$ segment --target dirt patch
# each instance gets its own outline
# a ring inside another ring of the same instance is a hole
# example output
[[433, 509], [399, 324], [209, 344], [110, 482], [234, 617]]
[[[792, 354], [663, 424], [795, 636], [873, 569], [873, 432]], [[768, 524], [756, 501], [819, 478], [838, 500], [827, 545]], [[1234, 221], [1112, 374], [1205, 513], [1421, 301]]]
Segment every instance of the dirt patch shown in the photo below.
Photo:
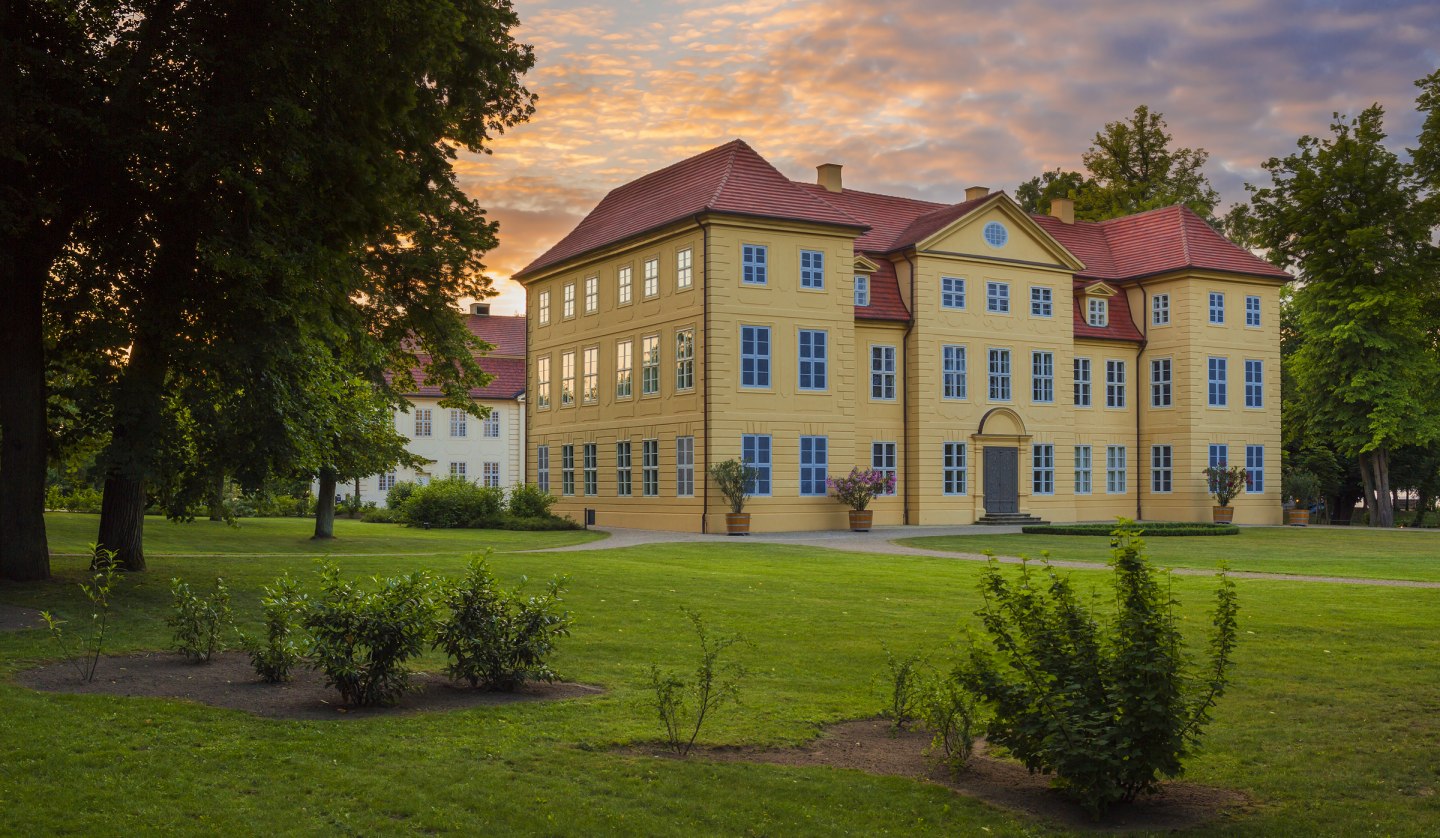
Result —
[[359, 708], [344, 706], [335, 690], [325, 685], [323, 674], [304, 668], [296, 669], [290, 682], [271, 685], [257, 679], [246, 654], [234, 652], [220, 654], [209, 664], [192, 664], [176, 654], [152, 653], [102, 658], [95, 682], [82, 684], [71, 666], [60, 661], [17, 674], [17, 682], [33, 689], [55, 692], [180, 699], [282, 719], [320, 720], [402, 715], [411, 713], [452, 711], [476, 707], [586, 697], [604, 692], [598, 687], [572, 683], [528, 684], [513, 693], [486, 692], [456, 685], [443, 676], [423, 672], [412, 677], [413, 690], [395, 707]]
[[[1019, 762], [988, 756], [983, 742], [979, 743], [966, 771], [957, 777], [932, 762], [924, 753], [929, 741], [928, 734], [912, 731], [894, 732], [886, 720], [860, 720], [829, 726], [822, 736], [805, 746], [790, 748], [715, 747], [695, 750], [693, 758], [725, 762], [748, 762], [800, 766], [824, 766], [859, 770], [874, 774], [906, 777], [935, 783], [1001, 807], [1078, 830], [1119, 832], [1134, 831], [1173, 831], [1193, 828], [1241, 813], [1249, 804], [1248, 798], [1239, 792], [1182, 782], [1164, 783], [1161, 793], [1128, 805], [1116, 806], [1099, 822], [1092, 820], [1080, 807], [1050, 787], [1051, 777], [1029, 773]], [[653, 749], [631, 751], [666, 757], [670, 753]]]
[[13, 631], [40, 628], [45, 627], [40, 611], [7, 604], [0, 604], [0, 631]]

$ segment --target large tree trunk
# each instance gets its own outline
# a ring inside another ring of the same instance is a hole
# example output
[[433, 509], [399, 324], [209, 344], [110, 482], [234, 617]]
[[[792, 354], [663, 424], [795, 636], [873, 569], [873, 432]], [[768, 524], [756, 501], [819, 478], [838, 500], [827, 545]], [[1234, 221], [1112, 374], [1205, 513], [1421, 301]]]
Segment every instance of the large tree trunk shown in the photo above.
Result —
[[144, 339], [137, 339], [133, 346], [126, 372], [116, 388], [114, 418], [110, 445], [106, 452], [107, 470], [97, 544], [101, 549], [115, 551], [115, 564], [130, 572], [144, 570], [143, 527], [146, 502], [145, 482], [149, 473], [163, 419], [162, 406], [167, 369], [165, 362]]
[[1394, 509], [1390, 487], [1387, 449], [1381, 448], [1360, 454], [1359, 462], [1362, 478], [1365, 484], [1366, 497], [1370, 526], [1390, 528], [1394, 526]]
[[223, 469], [217, 469], [212, 486], [212, 491], [209, 506], [209, 521], [224, 521], [224, 514], [225, 474]]
[[14, 251], [8, 241], [0, 244], [0, 289], [7, 310], [4, 328], [0, 330], [0, 578], [22, 581], [50, 578], [50, 566], [44, 516], [46, 468], [46, 397], [42, 316], [44, 279], [49, 269], [32, 264]]
[[[144, 481], [121, 476], [113, 476], [106, 479], [103, 492], [100, 529], [97, 541], [101, 549], [115, 552], [114, 564], [128, 571], [142, 571], [146, 567], [143, 548], [144, 514], [146, 498]], [[98, 569], [106, 560], [98, 551], [91, 567]]]
[[330, 539], [334, 538], [335, 497], [337, 485], [337, 474], [334, 468], [322, 467], [319, 473], [319, 484], [316, 508], [315, 529], [313, 539]]

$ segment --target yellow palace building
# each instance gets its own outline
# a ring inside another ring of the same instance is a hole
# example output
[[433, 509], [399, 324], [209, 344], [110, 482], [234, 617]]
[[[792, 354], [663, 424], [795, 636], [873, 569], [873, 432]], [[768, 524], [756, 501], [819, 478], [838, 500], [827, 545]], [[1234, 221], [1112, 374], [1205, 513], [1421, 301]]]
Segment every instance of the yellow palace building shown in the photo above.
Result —
[[1217, 462], [1247, 468], [1247, 491], [1233, 502], [1237, 523], [1280, 523], [1279, 291], [1289, 276], [1221, 237], [1191, 211], [1177, 206], [1097, 223], [1074, 221], [1071, 203], [1060, 199], [1048, 217], [1027, 215], [1008, 195], [974, 186], [961, 203], [950, 205], [844, 189], [840, 165], [819, 165], [817, 183], [791, 182], [743, 141], [736, 140], [635, 180], [610, 192], [572, 231], [515, 277], [527, 288], [527, 473], [560, 498], [557, 511], [577, 517], [593, 508], [598, 525], [723, 533], [728, 507], [707, 475], [710, 463], [741, 458], [759, 469], [748, 508], [756, 532], [845, 528], [847, 509], [827, 494], [825, 480], [859, 466], [891, 470], [897, 475], [897, 491], [872, 503], [876, 524], [964, 524], [1026, 515], [1057, 522], [1110, 519], [1209, 520], [1213, 503], [1201, 470]]

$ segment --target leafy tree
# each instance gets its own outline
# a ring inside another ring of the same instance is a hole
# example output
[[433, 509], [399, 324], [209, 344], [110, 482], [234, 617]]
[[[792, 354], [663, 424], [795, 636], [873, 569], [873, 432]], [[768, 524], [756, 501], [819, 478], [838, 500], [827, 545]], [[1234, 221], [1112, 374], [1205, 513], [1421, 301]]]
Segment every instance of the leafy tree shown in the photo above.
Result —
[[1211, 218], [1220, 196], [1202, 172], [1210, 154], [1202, 148], [1170, 148], [1172, 139], [1162, 114], [1140, 104], [1129, 119], [1109, 123], [1094, 137], [1091, 148], [1081, 156], [1093, 186], [1078, 193], [1077, 216], [1088, 220], [1101, 220], [1183, 203], [1205, 219]]
[[1296, 269], [1302, 280], [1293, 297], [1299, 344], [1286, 362], [1298, 405], [1311, 423], [1327, 429], [1342, 454], [1358, 462], [1371, 525], [1388, 527], [1394, 524], [1390, 470], [1390, 452], [1404, 445], [1426, 445], [1440, 437], [1437, 383], [1440, 379], [1440, 358], [1435, 344], [1437, 285], [1431, 231], [1436, 215], [1427, 209], [1413, 169], [1384, 146], [1383, 109], [1376, 104], [1350, 120], [1337, 115], [1329, 138], [1301, 137], [1295, 153], [1265, 163], [1273, 184], [1253, 191], [1250, 212], [1256, 242], [1267, 249], [1273, 262]]
[[1049, 213], [1052, 199], [1058, 197], [1076, 199], [1082, 191], [1094, 188], [1094, 184], [1081, 173], [1055, 168], [1020, 184], [1016, 189], [1015, 198], [1027, 213], [1038, 214]]

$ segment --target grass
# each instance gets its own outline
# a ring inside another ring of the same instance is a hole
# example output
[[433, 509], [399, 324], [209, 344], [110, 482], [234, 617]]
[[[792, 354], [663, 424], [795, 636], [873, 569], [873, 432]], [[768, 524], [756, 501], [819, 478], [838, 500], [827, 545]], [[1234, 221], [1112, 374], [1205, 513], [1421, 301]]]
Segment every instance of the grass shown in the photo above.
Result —
[[[901, 653], [920, 647], [940, 649], [971, 623], [981, 565], [938, 558], [864, 555], [786, 546], [716, 542], [555, 554], [498, 554], [492, 564], [504, 581], [568, 573], [577, 625], [554, 662], [564, 677], [607, 687], [602, 697], [560, 703], [480, 708], [459, 713], [327, 722], [280, 722], [181, 702], [39, 694], [10, 683], [8, 675], [56, 654], [43, 630], [0, 634], [0, 787], [8, 833], [394, 834], [426, 831], [528, 835], [729, 834], [804, 835], [1053, 834], [1049, 828], [926, 784], [841, 770], [671, 760], [614, 754], [611, 745], [657, 741], [661, 734], [645, 686], [650, 662], [677, 669], [694, 665], [682, 605], [700, 609], [717, 629], [740, 629], [752, 644], [735, 654], [750, 670], [739, 708], [726, 708], [701, 735], [705, 743], [796, 743], [813, 736], [823, 723], [877, 714], [882, 705], [883, 642]], [[1243, 790], [1257, 801], [1251, 812], [1196, 832], [1200, 835], [1430, 835], [1440, 831], [1434, 743], [1440, 735], [1439, 591], [1240, 579], [1242, 638], [1235, 680], [1188, 779]], [[289, 568], [309, 579], [308, 557], [218, 555], [207, 528], [171, 544], [191, 557], [152, 554], [152, 570], [122, 583], [114, 650], [164, 649], [168, 577], [226, 575], [244, 624], [257, 625], [256, 586]], [[77, 613], [81, 559], [58, 558], [56, 582], [0, 588], [0, 601]], [[393, 573], [421, 567], [456, 575], [464, 565], [461, 553], [394, 558], [380, 551], [341, 561], [348, 573]], [[1179, 577], [1173, 584], [1196, 642], [1214, 583]], [[371, 544], [418, 536], [381, 525], [358, 525], [341, 540]], [[299, 537], [278, 525], [254, 527], [258, 542], [288, 543]], [[1280, 530], [1256, 549], [1288, 549], [1287, 537], [1309, 542], [1311, 534]], [[1104, 586], [1106, 573], [1076, 571], [1081, 586]]]
[[[1165, 567], [1215, 568], [1224, 560], [1235, 570], [1278, 573], [1440, 582], [1440, 531], [1408, 530], [1371, 530], [1364, 528], [1314, 528], [1242, 527], [1238, 536], [1154, 538], [1148, 541], [1151, 560]], [[1059, 560], [1106, 562], [1110, 555], [1109, 536], [1070, 536], [1003, 534], [902, 538], [898, 543], [919, 548], [974, 554], [989, 550], [997, 555], [1039, 557], [1042, 551], [1049, 551]]]

